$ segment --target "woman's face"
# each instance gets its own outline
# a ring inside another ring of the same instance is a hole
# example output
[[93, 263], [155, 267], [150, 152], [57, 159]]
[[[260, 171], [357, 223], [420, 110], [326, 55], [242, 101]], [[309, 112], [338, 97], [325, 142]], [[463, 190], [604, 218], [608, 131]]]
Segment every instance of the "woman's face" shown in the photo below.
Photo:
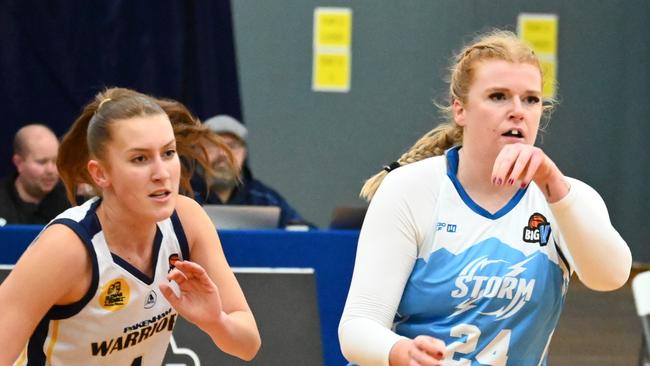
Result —
[[176, 151], [176, 142], [170, 119], [164, 114], [114, 121], [110, 126], [111, 140], [106, 147], [105, 175], [106, 181], [103, 187], [105, 201], [115, 196], [122, 209], [144, 218], [150, 218], [159, 221], [169, 218], [175, 208], [179, 185], [180, 173], [180, 163]]
[[542, 113], [542, 84], [541, 73], [537, 67], [527, 63], [515, 63], [499, 60], [490, 60], [477, 63], [474, 80], [470, 87], [466, 103], [455, 100], [453, 106], [455, 122], [463, 127], [463, 146], [477, 151], [483, 154], [488, 154], [496, 156], [504, 145], [519, 142], [534, 145]]

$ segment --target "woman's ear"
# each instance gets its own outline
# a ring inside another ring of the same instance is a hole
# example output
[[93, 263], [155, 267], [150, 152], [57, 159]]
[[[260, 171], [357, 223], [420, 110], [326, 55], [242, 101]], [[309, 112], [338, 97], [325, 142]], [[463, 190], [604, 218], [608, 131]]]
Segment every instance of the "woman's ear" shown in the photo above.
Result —
[[463, 104], [458, 99], [454, 99], [453, 103], [452, 104], [452, 112], [454, 120], [459, 126], [464, 127], [465, 115], [465, 110]]
[[90, 175], [97, 186], [103, 189], [109, 186], [110, 182], [108, 174], [106, 169], [99, 161], [91, 159], [87, 164], [87, 168]]

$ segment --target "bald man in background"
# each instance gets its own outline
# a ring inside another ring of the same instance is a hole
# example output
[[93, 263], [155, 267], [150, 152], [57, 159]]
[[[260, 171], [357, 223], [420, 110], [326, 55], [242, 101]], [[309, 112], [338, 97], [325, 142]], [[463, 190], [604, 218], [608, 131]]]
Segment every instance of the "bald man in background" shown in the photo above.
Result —
[[30, 124], [19, 129], [14, 138], [14, 152], [12, 161], [17, 171], [0, 181], [0, 227], [9, 224], [46, 224], [57, 215], [70, 206], [65, 194], [65, 190], [60, 182], [56, 164], [59, 142], [55, 134], [46, 125], [36, 124]]

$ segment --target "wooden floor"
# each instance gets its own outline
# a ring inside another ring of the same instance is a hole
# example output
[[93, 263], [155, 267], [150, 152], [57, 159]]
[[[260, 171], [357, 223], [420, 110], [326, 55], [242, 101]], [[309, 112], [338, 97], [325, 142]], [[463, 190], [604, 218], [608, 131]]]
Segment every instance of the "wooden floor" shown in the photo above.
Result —
[[587, 288], [574, 278], [570, 286], [564, 309], [550, 347], [548, 366], [637, 366], [641, 344], [642, 330], [640, 320], [636, 313], [632, 292], [629, 284], [620, 289], [613, 292], [596, 292]]

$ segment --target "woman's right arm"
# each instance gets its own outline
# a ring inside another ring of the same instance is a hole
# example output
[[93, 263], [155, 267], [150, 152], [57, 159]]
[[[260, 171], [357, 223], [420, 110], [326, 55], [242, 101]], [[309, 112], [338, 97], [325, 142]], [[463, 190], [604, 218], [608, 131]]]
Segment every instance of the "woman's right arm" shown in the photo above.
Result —
[[39, 322], [53, 305], [73, 303], [82, 297], [89, 285], [90, 277], [91, 266], [89, 257], [80, 240], [73, 231], [62, 225], [52, 225], [43, 231], [25, 251], [9, 275], [0, 286], [0, 322], [4, 330], [0, 333], [0, 344], [2, 348], [0, 355], [0, 365], [10, 365], [16, 360]]
[[[402, 362], [413, 345], [413, 340], [399, 336], [391, 330], [396, 312], [402, 296], [403, 290], [417, 258], [417, 244], [420, 239], [416, 222], [419, 209], [405, 198], [405, 189], [401, 181], [389, 175], [381, 184], [368, 209], [360, 235], [352, 280], [348, 296], [339, 327], [339, 336], [342, 352], [349, 361], [361, 365], [396, 365]], [[417, 198], [418, 194], [411, 192]]]
[[176, 281], [180, 288], [180, 298], [175, 295], [168, 284], [164, 282], [160, 285], [163, 294], [181, 316], [198, 327], [211, 337], [216, 346], [226, 353], [248, 361], [254, 358], [261, 346], [261, 340], [254, 317], [238, 282], [227, 261], [215, 227], [203, 209], [196, 201], [180, 195], [177, 202], [177, 211], [187, 238], [190, 249], [190, 261], [177, 262], [175, 271], [170, 272], [168, 279]]

